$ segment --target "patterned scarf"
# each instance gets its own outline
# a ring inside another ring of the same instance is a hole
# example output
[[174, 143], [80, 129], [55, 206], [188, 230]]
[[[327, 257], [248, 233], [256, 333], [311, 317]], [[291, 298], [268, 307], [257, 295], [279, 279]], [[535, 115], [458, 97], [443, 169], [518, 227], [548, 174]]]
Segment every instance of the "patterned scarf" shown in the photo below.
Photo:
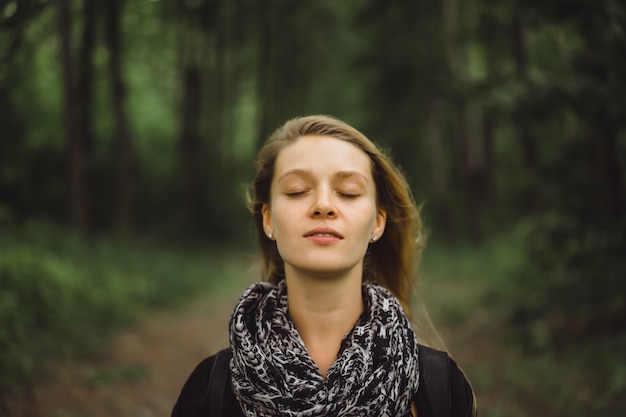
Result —
[[388, 291], [377, 284], [363, 283], [364, 311], [354, 327], [343, 339], [337, 359], [329, 368], [325, 380], [309, 355], [301, 338], [288, 316], [286, 281], [281, 281], [277, 286], [267, 283], [256, 283], [245, 291], [236, 307], [230, 322], [230, 340], [233, 353], [231, 369], [234, 392], [246, 417], [286, 416], [405, 417], [411, 415], [411, 401], [418, 386], [418, 345], [413, 329], [398, 300]]

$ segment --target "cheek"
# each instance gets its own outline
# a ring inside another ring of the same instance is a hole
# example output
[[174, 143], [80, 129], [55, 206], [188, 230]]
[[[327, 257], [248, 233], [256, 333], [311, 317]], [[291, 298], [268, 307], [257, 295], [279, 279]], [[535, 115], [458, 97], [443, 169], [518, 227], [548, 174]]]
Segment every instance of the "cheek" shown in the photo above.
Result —
[[271, 216], [271, 221], [273, 229], [276, 235], [278, 235], [280, 234], [281, 224], [277, 217], [277, 216], [274, 215], [274, 211]]
[[363, 207], [361, 211], [364, 214], [360, 217], [359, 222], [354, 224], [358, 229], [360, 234], [364, 239], [369, 240], [374, 229], [376, 225], [376, 208], [368, 205], [367, 207]]
[[274, 203], [272, 212], [270, 217], [274, 230], [279, 234], [281, 230], [289, 230], [289, 220], [291, 217], [289, 214], [289, 210], [286, 210], [285, 207], [278, 202], [275, 201]]
[[368, 213], [367, 216], [367, 222], [369, 226], [373, 228], [376, 224], [377, 221], [378, 209], [375, 203], [368, 203], [368, 207], [363, 211]]

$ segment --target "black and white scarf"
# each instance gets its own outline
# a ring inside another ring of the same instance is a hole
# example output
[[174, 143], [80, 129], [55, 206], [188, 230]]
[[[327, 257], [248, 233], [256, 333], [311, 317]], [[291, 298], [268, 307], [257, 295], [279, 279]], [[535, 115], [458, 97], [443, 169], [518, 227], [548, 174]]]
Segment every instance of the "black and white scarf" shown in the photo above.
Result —
[[411, 400], [418, 387], [418, 346], [414, 331], [398, 300], [388, 291], [377, 284], [363, 283], [364, 311], [351, 331], [343, 338], [337, 359], [329, 368], [325, 380], [309, 355], [301, 338], [288, 316], [287, 287], [284, 280], [277, 285], [262, 283], [254, 284], [245, 291], [236, 307], [230, 322], [230, 339], [233, 355], [230, 365], [234, 392], [246, 417], [286, 416], [405, 417], [411, 415]]

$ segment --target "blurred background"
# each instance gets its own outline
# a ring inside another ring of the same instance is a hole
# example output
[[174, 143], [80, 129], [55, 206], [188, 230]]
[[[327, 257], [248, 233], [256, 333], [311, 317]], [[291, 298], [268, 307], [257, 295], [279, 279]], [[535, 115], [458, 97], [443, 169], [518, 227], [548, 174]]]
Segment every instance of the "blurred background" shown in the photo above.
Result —
[[[244, 198], [255, 154], [268, 135], [289, 117], [316, 113], [333, 114], [356, 127], [389, 152], [405, 172], [424, 216], [429, 242], [423, 258], [417, 304], [427, 306], [434, 323], [474, 384], [483, 416], [623, 416], [626, 412], [626, 78], [626, 2], [571, 0], [390, 0], [107, 0], [1, 0], [0, 11], [0, 414], [14, 414], [16, 397], [26, 403], [37, 397], [31, 386], [45, 374], [56, 375], [60, 365], [100, 355], [118, 331], [157, 311], [177, 311], [200, 293], [217, 296], [227, 286], [242, 290], [241, 280], [226, 277], [245, 275], [255, 241]], [[119, 373], [111, 381], [151, 378], [133, 371]]]

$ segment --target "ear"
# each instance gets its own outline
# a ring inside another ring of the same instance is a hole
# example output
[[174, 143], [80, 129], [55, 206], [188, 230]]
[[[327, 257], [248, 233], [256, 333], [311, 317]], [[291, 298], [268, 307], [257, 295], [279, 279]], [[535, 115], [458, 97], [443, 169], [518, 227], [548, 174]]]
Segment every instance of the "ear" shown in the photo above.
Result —
[[376, 236], [376, 240], [380, 239], [384, 232], [386, 223], [387, 215], [386, 211], [382, 209], [378, 209], [376, 216], [375, 226], [372, 233], [374, 237], [375, 236]]
[[268, 235], [274, 231], [271, 220], [271, 211], [269, 205], [266, 203], [262, 205], [262, 209], [261, 212], [263, 220], [263, 228], [266, 235]]

